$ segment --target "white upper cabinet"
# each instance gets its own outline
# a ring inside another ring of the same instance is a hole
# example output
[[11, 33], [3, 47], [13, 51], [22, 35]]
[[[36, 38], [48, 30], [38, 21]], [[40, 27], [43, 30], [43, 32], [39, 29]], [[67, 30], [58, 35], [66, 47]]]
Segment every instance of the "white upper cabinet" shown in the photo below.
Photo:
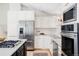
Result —
[[58, 25], [58, 21], [57, 17], [53, 16], [54, 17], [49, 16], [51, 17], [36, 17], [35, 23], [35, 27], [38, 28], [56, 28]]
[[18, 25], [20, 20], [27, 20], [28, 21], [32, 20], [33, 22], [34, 18], [34, 12], [32, 11], [10, 11], [9, 10], [8, 15], [7, 28], [7, 36], [11, 36], [16, 37], [14, 36], [18, 37], [18, 31], [19, 33], [18, 28], [19, 28]]

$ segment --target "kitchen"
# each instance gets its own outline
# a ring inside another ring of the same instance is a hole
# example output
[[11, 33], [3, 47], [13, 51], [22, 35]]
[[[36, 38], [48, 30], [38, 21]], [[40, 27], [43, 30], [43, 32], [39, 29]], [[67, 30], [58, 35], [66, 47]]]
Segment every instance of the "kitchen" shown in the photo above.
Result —
[[[72, 34], [64, 31], [66, 31], [65, 28], [63, 29], [62, 27], [64, 26], [64, 24], [70, 23], [69, 24], [71, 23], [72, 24], [78, 22], [78, 20], [75, 20], [75, 19], [78, 19], [78, 17], [77, 17], [79, 13], [78, 12], [78, 8], [79, 8], [79, 6], [78, 6], [79, 4], [78, 3], [76, 4], [76, 3], [0, 3], [0, 12], [1, 14], [0, 14], [1, 16], [0, 16], [0, 51], [1, 53], [0, 53], [0, 56], [62, 56], [62, 55], [68, 55], [68, 56], [74, 55], [75, 56], [75, 55], [78, 56], [78, 53], [77, 52], [78, 52], [78, 47], [77, 47], [77, 44], [75, 44], [77, 41], [75, 40], [75, 41], [73, 45], [71, 41], [67, 41], [67, 42], [70, 42], [71, 44], [69, 45], [69, 47], [66, 46], [64, 43], [66, 42], [66, 40], [63, 39], [63, 36], [66, 35], [66, 33], [68, 33], [67, 35], [71, 35]], [[75, 48], [73, 48], [73, 50], [69, 48], [70, 47], [73, 46], [74, 44]], [[68, 14], [68, 16], [72, 16], [70, 18], [69, 17], [67, 17], [67, 15], [66, 14]], [[68, 19], [69, 19], [73, 19], [73, 21]], [[71, 30], [71, 25], [69, 30]], [[65, 48], [67, 48], [66, 50], [68, 51], [65, 51]], [[74, 28], [75, 30], [78, 31], [76, 30], [77, 28]], [[76, 10], [76, 11], [72, 11], [72, 10]], [[71, 11], [71, 12], [67, 12], [67, 11]], [[74, 8], [74, 6], [77, 6]], [[68, 50], [68, 47], [70, 50]], [[72, 50], [72, 53], [71, 53], [71, 50]], [[60, 5], [60, 7], [58, 7]], [[74, 16], [74, 14], [76, 15]], [[69, 18], [69, 19], [66, 18]], [[68, 39], [68, 38], [65, 38]], [[72, 9], [70, 10], [70, 9]], [[73, 14], [73, 13], [75, 13]], [[69, 15], [69, 14], [71, 14]], [[68, 20], [66, 21], [66, 20]], [[75, 26], [76, 27], [76, 25]], [[77, 39], [77, 37], [76, 38]], [[65, 42], [63, 43], [63, 42]], [[57, 7], [58, 7], [58, 8]], [[72, 8], [73, 8], [73, 9]], [[67, 12], [67, 13], [66, 13]], [[77, 15], [76, 14], [77, 14]], [[74, 17], [73, 17], [74, 16]], [[61, 28], [62, 28], [62, 29]], [[67, 28], [66, 28], [67, 29]], [[73, 30], [72, 30], [73, 31]], [[74, 35], [74, 34], [73, 34]], [[76, 35], [77, 36], [77, 35]], [[67, 43], [66, 43], [67, 44]], [[69, 44], [69, 43], [68, 43]], [[73, 53], [74, 52], [74, 53]], [[68, 54], [69, 53], [69, 54]], [[73, 53], [73, 54], [72, 53]]]

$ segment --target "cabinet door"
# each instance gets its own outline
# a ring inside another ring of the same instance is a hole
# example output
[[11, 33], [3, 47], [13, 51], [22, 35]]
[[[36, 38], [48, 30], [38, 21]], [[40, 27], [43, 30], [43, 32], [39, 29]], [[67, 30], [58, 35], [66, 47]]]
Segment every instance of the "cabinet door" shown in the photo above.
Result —
[[56, 28], [59, 22], [58, 21], [57, 17], [55, 16], [51, 17], [37, 17], [35, 21], [35, 27], [38, 28]]
[[50, 48], [51, 44], [52, 46], [51, 42], [51, 38], [45, 36], [39, 37], [41, 36], [35, 38], [35, 47], [38, 48]]
[[50, 39], [44, 39], [45, 42], [44, 45], [45, 48], [49, 48], [51, 44]]
[[39, 43], [39, 37], [37, 36], [35, 36], [34, 44], [35, 48], [39, 48], [40, 44], [39, 45], [40, 41]]
[[45, 45], [45, 40], [44, 42], [43, 38], [39, 38], [39, 48], [45, 48], [44, 43]]
[[35, 44], [34, 42], [35, 48], [43, 48], [43, 43], [41, 42], [43, 42], [41, 38], [39, 37], [41, 36], [36, 36], [35, 39]]
[[34, 42], [35, 48], [42, 48], [43, 44], [42, 45], [42, 41], [39, 37], [35, 37], [35, 44]]

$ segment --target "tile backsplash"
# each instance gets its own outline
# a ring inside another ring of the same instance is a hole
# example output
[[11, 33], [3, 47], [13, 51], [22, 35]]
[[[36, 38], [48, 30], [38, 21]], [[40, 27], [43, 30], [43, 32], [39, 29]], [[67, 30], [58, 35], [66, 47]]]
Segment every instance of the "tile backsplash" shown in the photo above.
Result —
[[54, 28], [36, 28], [35, 31], [35, 35], [42, 35], [40, 34], [47, 35], [53, 35], [51, 34], [58, 32], [56, 30], [58, 29]]

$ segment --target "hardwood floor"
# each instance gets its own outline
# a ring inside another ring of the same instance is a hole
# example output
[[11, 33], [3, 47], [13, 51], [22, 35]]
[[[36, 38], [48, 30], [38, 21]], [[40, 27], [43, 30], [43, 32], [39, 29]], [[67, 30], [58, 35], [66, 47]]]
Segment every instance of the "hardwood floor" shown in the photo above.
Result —
[[33, 51], [27, 51], [27, 56], [52, 56], [50, 51], [47, 49], [36, 49]]

